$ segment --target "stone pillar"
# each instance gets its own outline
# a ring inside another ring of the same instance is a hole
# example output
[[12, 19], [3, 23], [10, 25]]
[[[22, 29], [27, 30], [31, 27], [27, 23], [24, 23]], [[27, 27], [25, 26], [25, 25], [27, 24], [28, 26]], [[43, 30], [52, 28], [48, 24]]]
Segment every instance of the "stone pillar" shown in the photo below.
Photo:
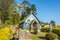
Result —
[[33, 32], [33, 25], [31, 25], [31, 32]]
[[37, 28], [38, 35], [41, 31], [41, 26], [38, 22], [38, 30]]
[[50, 26], [50, 31], [51, 33], [53, 28], [51, 24]]

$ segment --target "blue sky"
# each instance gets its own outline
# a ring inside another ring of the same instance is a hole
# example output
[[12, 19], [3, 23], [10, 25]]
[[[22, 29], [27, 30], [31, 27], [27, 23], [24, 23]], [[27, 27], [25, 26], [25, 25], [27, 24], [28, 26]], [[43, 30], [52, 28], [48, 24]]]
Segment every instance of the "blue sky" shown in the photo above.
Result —
[[[35, 4], [36, 5], [37, 13], [37, 17], [40, 21], [47, 22], [51, 22], [49, 21], [54, 20], [58, 26], [59, 24], [60, 26], [60, 0], [28, 0], [31, 4]], [[22, 2], [24, 0], [16, 0], [16, 1], [18, 4]]]

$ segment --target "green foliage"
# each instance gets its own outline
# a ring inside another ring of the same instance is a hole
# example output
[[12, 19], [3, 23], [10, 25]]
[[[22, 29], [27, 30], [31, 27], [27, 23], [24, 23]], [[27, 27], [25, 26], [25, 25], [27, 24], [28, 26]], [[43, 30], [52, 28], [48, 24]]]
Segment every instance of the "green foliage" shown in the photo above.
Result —
[[0, 29], [6, 27], [10, 25], [4, 24], [0, 24]]
[[53, 28], [53, 33], [54, 33], [60, 36], [60, 29], [55, 28], [54, 30]]
[[44, 32], [49, 32], [49, 28], [41, 28], [41, 31]]
[[4, 27], [6, 26], [4, 24], [0, 24], [0, 29]]
[[34, 4], [33, 5], [32, 3], [31, 8], [32, 13], [35, 13], [36, 15], [36, 8]]
[[[35, 14], [36, 14], [36, 8], [34, 4], [30, 4], [29, 2], [24, 0], [22, 3], [24, 6], [23, 7], [19, 7], [22, 12], [20, 13], [22, 13], [21, 18], [22, 21], [27, 15], [32, 13]], [[21, 8], [22, 8], [22, 9], [21, 10]]]
[[5, 0], [0, 0], [0, 9], [1, 17], [0, 17], [2, 21], [2, 23], [6, 23], [4, 22], [9, 19], [9, 14], [12, 14], [9, 12], [13, 12], [13, 10], [11, 10], [15, 7], [11, 6], [15, 3], [14, 2], [13, 0], [8, 0], [10, 1], [7, 0], [3, 1]]
[[59, 35], [57, 35], [53, 33], [47, 33], [45, 37], [46, 40], [54, 40], [59, 37], [57, 36]]
[[51, 20], [50, 24], [55, 27], [55, 21], [53, 20]]
[[[60, 35], [60, 28], [58, 26], [57, 28], [53, 28], [52, 32], [58, 35], [59, 37]], [[50, 29], [48, 28], [41, 28], [41, 31], [44, 32], [49, 32]]]
[[0, 0], [0, 24], [12, 25], [10, 24], [14, 25], [12, 24], [17, 24], [19, 22], [20, 18], [20, 16], [16, 10], [16, 4], [14, 0]]
[[12, 25], [12, 24], [11, 20], [6, 20], [5, 23], [7, 25]]

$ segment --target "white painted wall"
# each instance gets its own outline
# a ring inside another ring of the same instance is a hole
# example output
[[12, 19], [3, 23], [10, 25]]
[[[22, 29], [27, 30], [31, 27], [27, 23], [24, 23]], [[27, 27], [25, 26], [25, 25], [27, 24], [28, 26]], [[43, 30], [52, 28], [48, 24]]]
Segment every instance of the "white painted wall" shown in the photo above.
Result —
[[25, 22], [29, 22], [27, 21], [30, 20], [29, 23], [33, 20], [36, 20], [38, 22], [37, 20], [33, 15], [32, 13], [25, 21]]
[[[24, 27], [28, 27], [31, 22], [31, 21], [35, 20], [39, 25], [37, 26], [41, 26], [40, 25], [38, 21], [32, 13], [25, 21], [24, 23]], [[28, 20], [29, 20], [29, 21], [28, 22]], [[28, 23], [29, 23], [29, 24], [28, 25]]]

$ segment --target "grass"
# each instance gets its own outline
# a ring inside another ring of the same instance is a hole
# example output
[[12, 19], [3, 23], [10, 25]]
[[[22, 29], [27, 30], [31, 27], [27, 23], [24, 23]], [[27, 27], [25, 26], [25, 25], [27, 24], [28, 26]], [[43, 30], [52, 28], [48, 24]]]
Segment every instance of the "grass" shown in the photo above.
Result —
[[31, 34], [31, 39], [34, 40], [45, 40], [45, 35], [46, 33], [45, 32], [41, 32], [41, 33], [37, 35]]
[[[34, 40], [45, 40], [45, 37], [46, 33], [49, 33], [47, 32], [41, 32], [40, 34], [34, 35], [36, 34], [31, 34], [31, 39]], [[56, 39], [54, 40], [59, 40], [57, 39]]]

